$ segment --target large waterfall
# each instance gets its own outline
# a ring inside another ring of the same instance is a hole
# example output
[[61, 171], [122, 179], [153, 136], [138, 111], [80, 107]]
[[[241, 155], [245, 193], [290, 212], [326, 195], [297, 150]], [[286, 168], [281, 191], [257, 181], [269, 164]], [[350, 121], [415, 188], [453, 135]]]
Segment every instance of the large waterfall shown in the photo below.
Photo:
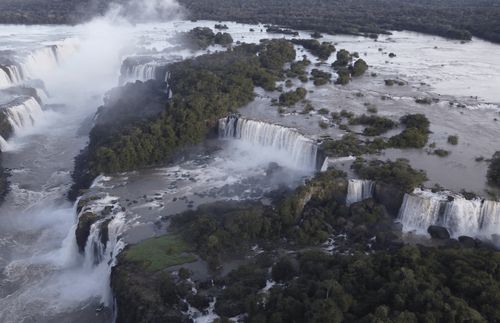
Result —
[[399, 219], [403, 226], [403, 231], [410, 231], [425, 232], [430, 225], [439, 225], [447, 228], [453, 237], [457, 237], [464, 235], [482, 238], [490, 239], [492, 234], [500, 234], [500, 202], [486, 200], [482, 200], [478, 198], [469, 200], [460, 195], [449, 192], [443, 192], [435, 193], [425, 190], [416, 189], [412, 194], [406, 194], [399, 213]]
[[61, 44], [42, 47], [26, 54], [14, 63], [9, 58], [7, 63], [0, 63], [0, 88], [7, 88], [30, 79], [37, 79], [44, 76], [48, 72], [52, 70], [60, 64], [63, 60], [76, 51], [76, 46], [68, 41]]
[[219, 137], [224, 138], [235, 138], [251, 144], [266, 147], [270, 147], [277, 152], [283, 152], [287, 154], [295, 167], [310, 170], [316, 169], [317, 149], [316, 143], [293, 129], [274, 124], [232, 116], [219, 120]]
[[346, 204], [348, 205], [374, 197], [373, 196], [374, 189], [375, 185], [375, 182], [368, 180], [350, 179], [348, 183], [348, 190], [346, 200]]

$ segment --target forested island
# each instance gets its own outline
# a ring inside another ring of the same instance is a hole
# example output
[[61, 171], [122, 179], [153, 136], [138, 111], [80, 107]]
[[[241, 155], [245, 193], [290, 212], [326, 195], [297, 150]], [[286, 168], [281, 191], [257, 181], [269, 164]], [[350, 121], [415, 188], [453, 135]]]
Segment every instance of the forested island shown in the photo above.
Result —
[[[52, 104], [61, 90], [66, 101], [65, 85], [49, 93], [54, 78], [67, 83], [67, 73], [51, 73], [46, 93], [24, 85], [16, 91], [40, 103], [40, 112], [8, 103], [0, 113], [0, 139], [5, 139], [0, 154], [0, 213], [8, 213], [6, 239], [1, 235], [0, 264], [7, 269], [0, 273], [0, 305], [12, 298], [0, 315], [20, 314], [44, 322], [62, 317], [70, 320], [127, 323], [198, 323], [451, 322], [500, 322], [500, 189], [500, 150], [487, 140], [497, 135], [498, 110], [476, 96], [442, 94], [429, 84], [435, 75], [419, 77], [421, 60], [413, 46], [403, 46], [424, 36], [406, 32], [388, 36], [392, 30], [411, 30], [461, 41], [450, 41], [428, 36], [440, 46], [424, 45], [426, 52], [437, 56], [426, 67], [442, 77], [435, 65], [456, 50], [490, 43], [470, 39], [477, 36], [500, 44], [500, 3], [493, 0], [375, 0], [333, 1], [313, 0], [180, 0], [186, 20], [159, 24], [138, 24], [137, 45], [112, 71], [114, 88], [99, 89], [85, 117], [80, 105]], [[0, 3], [0, 23], [37, 24], [76, 24], [106, 10], [109, 1], [7, 0]], [[35, 70], [54, 56], [54, 69], [66, 69], [64, 51], [58, 54], [54, 45], [37, 48], [37, 55], [28, 52], [23, 63], [34, 62]], [[60, 304], [68, 305], [58, 296], [76, 293], [66, 312], [37, 313], [43, 298], [52, 295]], [[461, 189], [440, 186], [443, 176], [465, 175], [467, 166], [475, 169], [480, 189], [460, 178]], [[1, 70], [15, 88], [12, 65], [2, 63]], [[53, 26], [62, 29], [61, 46], [68, 43], [66, 26]], [[8, 258], [20, 249], [28, 260]], [[78, 56], [68, 72], [84, 65]], [[66, 109], [78, 110], [78, 116], [65, 117]], [[479, 60], [474, 69], [494, 66]], [[24, 230], [15, 231], [18, 220]], [[254, 23], [242, 26], [231, 21]], [[443, 79], [455, 80], [452, 72]]]
[[[472, 35], [495, 42], [500, 42], [500, 4], [494, 0], [441, 0], [437, 1], [377, 0], [334, 1], [282, 0], [273, 1], [257, 0], [179, 0], [180, 4], [187, 8], [187, 18], [194, 19], [226, 20], [253, 23], [258, 22], [321, 32], [338, 33], [373, 36], [393, 30], [409, 30], [463, 40], [470, 40]], [[0, 23], [38, 24], [43, 23], [75, 23], [104, 11], [107, 7], [108, 1], [102, 0], [98, 1], [24, 0], [8, 0], [0, 2]]]

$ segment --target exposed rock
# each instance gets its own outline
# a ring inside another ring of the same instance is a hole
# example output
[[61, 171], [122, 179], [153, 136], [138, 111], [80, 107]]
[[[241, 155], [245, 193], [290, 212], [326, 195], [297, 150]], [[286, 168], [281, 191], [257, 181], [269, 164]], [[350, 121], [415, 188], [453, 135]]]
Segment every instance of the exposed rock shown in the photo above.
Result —
[[472, 248], [476, 247], [476, 241], [474, 238], [467, 236], [460, 236], [458, 239], [461, 245], [467, 248]]
[[431, 227], [430, 225], [427, 231], [431, 236], [433, 239], [437, 239], [444, 240], [450, 239], [450, 235], [447, 229], [443, 227], [439, 226], [432, 225]]
[[79, 219], [77, 227], [75, 231], [76, 239], [79, 250], [82, 254], [85, 250], [85, 248], [92, 224], [94, 224], [99, 218], [95, 213], [91, 212], [85, 212], [79, 216]]
[[396, 216], [398, 213], [403, 201], [405, 193], [402, 189], [396, 186], [377, 182], [375, 186], [375, 192], [374, 196], [377, 202], [378, 202], [385, 206], [390, 215]]

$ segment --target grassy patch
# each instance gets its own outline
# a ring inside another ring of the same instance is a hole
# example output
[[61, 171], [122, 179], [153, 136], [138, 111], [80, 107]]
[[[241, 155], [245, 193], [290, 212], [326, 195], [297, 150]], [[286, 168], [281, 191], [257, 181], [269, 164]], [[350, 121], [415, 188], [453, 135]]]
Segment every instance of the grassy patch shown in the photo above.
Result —
[[168, 235], [146, 240], [136, 245], [131, 246], [125, 253], [125, 258], [128, 260], [142, 263], [147, 270], [152, 271], [156, 271], [173, 266], [193, 262], [197, 259], [195, 255], [188, 253], [192, 251], [192, 250], [187, 243], [178, 236], [174, 235]]

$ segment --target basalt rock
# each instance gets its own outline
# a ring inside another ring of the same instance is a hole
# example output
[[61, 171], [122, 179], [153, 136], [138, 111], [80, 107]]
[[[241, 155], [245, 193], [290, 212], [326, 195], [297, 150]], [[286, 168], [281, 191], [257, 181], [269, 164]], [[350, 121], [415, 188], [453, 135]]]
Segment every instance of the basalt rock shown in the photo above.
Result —
[[405, 192], [399, 187], [393, 185], [377, 182], [375, 186], [375, 192], [374, 196], [376, 201], [385, 206], [388, 212], [393, 216], [397, 215], [402, 204], [404, 198]]
[[450, 234], [446, 228], [439, 226], [432, 225], [431, 227], [430, 225], [427, 231], [431, 236], [434, 239], [445, 240], [450, 239]]
[[88, 237], [90, 233], [91, 226], [99, 219], [98, 215], [92, 212], [85, 212], [79, 216], [79, 219], [77, 227], [75, 231], [76, 239], [77, 243], [80, 253], [84, 252]]

